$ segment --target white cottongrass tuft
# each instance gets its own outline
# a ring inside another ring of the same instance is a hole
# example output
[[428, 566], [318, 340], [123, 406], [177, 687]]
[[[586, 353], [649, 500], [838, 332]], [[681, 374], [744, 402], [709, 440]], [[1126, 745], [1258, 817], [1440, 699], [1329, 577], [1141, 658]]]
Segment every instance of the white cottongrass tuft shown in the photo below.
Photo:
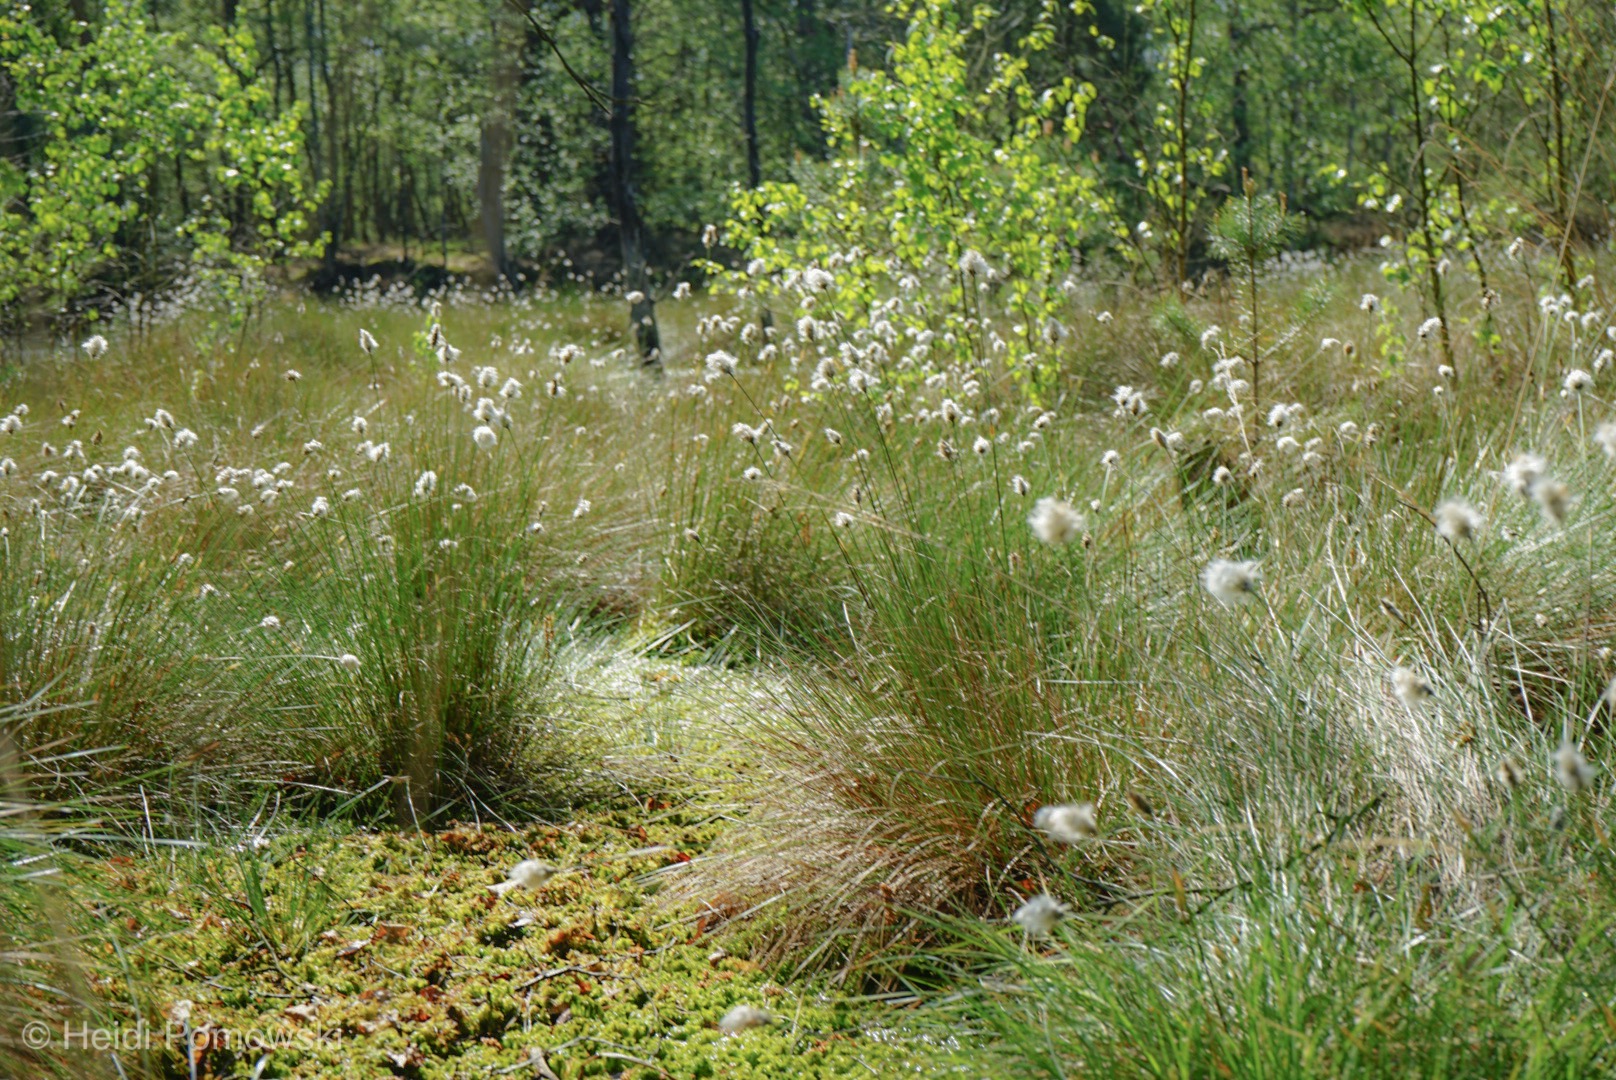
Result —
[[92, 336], [82, 343], [82, 349], [90, 360], [98, 360], [107, 353], [108, 345], [107, 340], [104, 336], [97, 334]]
[[1465, 501], [1457, 499], [1450, 499], [1439, 504], [1433, 512], [1436, 530], [1439, 535], [1453, 543], [1476, 540], [1484, 525], [1484, 520], [1481, 514]]
[[360, 348], [368, 355], [374, 354], [378, 346], [377, 341], [368, 329], [360, 328], [358, 338]]
[[417, 498], [426, 498], [431, 496], [437, 488], [438, 477], [434, 470], [424, 470], [417, 479], [414, 486], [414, 493]]
[[361, 662], [355, 654], [349, 653], [344, 653], [338, 659], [339, 664], [345, 669], [351, 672], [358, 672], [361, 667]]
[[1530, 453], [1520, 453], [1506, 466], [1501, 475], [1502, 482], [1515, 494], [1523, 498], [1531, 498], [1539, 481], [1546, 475], [1547, 463], [1541, 456]]
[[1564, 390], [1568, 393], [1578, 394], [1591, 390], [1594, 386], [1594, 378], [1589, 372], [1580, 368], [1572, 368], [1564, 377], [1562, 385]]
[[1044, 893], [1039, 893], [1021, 904], [1011, 917], [1029, 937], [1040, 938], [1048, 936], [1060, 919], [1070, 911], [1069, 907]]
[[1570, 489], [1562, 482], [1549, 478], [1542, 478], [1534, 486], [1533, 493], [1544, 515], [1553, 523], [1557, 525], [1563, 523], [1570, 511], [1571, 499]]
[[1036, 812], [1033, 821], [1034, 826], [1058, 842], [1075, 845], [1098, 836], [1099, 830], [1095, 805], [1089, 802], [1041, 806]]
[[974, 249], [969, 249], [959, 258], [958, 267], [961, 273], [980, 278], [990, 278], [993, 272], [983, 255]]
[[281, 620], [276, 616], [272, 615], [268, 615], [261, 620], [259, 625], [261, 628], [271, 630], [280, 628], [281, 624]]
[[1412, 669], [1405, 666], [1397, 666], [1392, 669], [1389, 676], [1395, 694], [1404, 705], [1412, 711], [1419, 709], [1434, 696], [1434, 691], [1430, 685]]
[[498, 443], [498, 436], [492, 427], [485, 424], [477, 427], [473, 433], [474, 442], [480, 449], [490, 450]]
[[1592, 783], [1596, 771], [1572, 742], [1567, 740], [1562, 742], [1553, 755], [1553, 765], [1556, 778], [1571, 793], [1579, 793], [1586, 790]]
[[1078, 538], [1081, 533], [1084, 522], [1083, 517], [1066, 501], [1050, 496], [1039, 499], [1028, 518], [1028, 525], [1037, 539], [1052, 546], [1063, 546]]
[[1019, 496], [1026, 496], [1030, 491], [1030, 483], [1023, 475], [1017, 474], [1011, 478], [1011, 487], [1014, 493]]
[[723, 350], [718, 350], [708, 355], [705, 360], [705, 365], [711, 378], [726, 375], [734, 376], [738, 362], [735, 356]]
[[502, 896], [509, 891], [519, 888], [533, 891], [539, 889], [560, 871], [556, 868], [539, 860], [525, 860], [512, 867], [506, 881], [488, 887], [496, 896]]
[[331, 507], [328, 499], [324, 496], [317, 496], [314, 500], [312, 504], [310, 513], [315, 517], [322, 518], [329, 516]]
[[1594, 441], [1598, 444], [1608, 457], [1616, 459], [1616, 421], [1607, 420], [1599, 425], [1593, 436]]
[[773, 1021], [773, 1016], [765, 1009], [751, 1004], [739, 1004], [728, 1011], [720, 1020], [718, 1025], [721, 1032], [728, 1037], [748, 1029], [770, 1025]]
[[1202, 573], [1202, 582], [1207, 592], [1223, 604], [1231, 606], [1251, 601], [1256, 597], [1260, 581], [1260, 570], [1257, 562], [1214, 559], [1207, 564]]

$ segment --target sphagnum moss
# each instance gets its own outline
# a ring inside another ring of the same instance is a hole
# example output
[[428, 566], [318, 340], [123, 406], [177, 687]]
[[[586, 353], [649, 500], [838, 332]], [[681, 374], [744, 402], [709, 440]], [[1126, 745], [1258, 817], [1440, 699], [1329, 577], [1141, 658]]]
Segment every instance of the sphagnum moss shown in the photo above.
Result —
[[[204, 1043], [196, 1054], [200, 1076], [455, 1078], [506, 1074], [535, 1075], [538, 1060], [564, 1080], [587, 1076], [764, 1078], [940, 1075], [944, 1066], [920, 1044], [865, 1034], [866, 1027], [894, 1025], [882, 1006], [854, 1005], [811, 983], [783, 984], [779, 975], [731, 954], [688, 911], [658, 906], [653, 872], [702, 854], [719, 828], [695, 807], [686, 813], [599, 813], [559, 826], [532, 826], [517, 832], [463, 825], [432, 835], [364, 832], [289, 834], [257, 851], [272, 918], [287, 916], [281, 905], [299, 880], [316, 879], [338, 900], [339, 911], [306, 952], [278, 957], [246, 931], [240, 878], [197, 873], [197, 866], [223, 858], [211, 851], [120, 862], [109, 871], [128, 974], [103, 988], [114, 1000], [139, 995], [139, 1014], [160, 1029], [183, 1013]], [[533, 859], [577, 869], [502, 895], [494, 893], [513, 868]], [[738, 1007], [765, 1011], [770, 1019], [727, 1034], [719, 1022]], [[186, 1076], [180, 1054], [168, 1050], [149, 1061], [159, 1075]], [[257, 1033], [265, 1047], [243, 1046], [240, 1033]]]

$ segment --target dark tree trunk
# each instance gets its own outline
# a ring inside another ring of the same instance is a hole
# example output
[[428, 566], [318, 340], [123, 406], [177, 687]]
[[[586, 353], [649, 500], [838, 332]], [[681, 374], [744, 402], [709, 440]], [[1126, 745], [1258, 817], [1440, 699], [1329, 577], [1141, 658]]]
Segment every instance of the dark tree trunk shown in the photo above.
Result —
[[[303, 15], [306, 56], [309, 132], [308, 149], [314, 183], [317, 189], [326, 175], [320, 124], [321, 120], [318, 90], [317, 47], [314, 0], [304, 0]], [[323, 261], [328, 274], [335, 270], [336, 238], [331, 233], [331, 196], [329, 192], [317, 211], [317, 221], [321, 231], [327, 233], [323, 256]]]
[[278, 117], [282, 111], [282, 88], [283, 80], [281, 55], [275, 31], [275, 13], [273, 0], [265, 0], [264, 17], [265, 41], [271, 64], [273, 79], [272, 100], [274, 113]]
[[822, 143], [820, 136], [820, 119], [813, 101], [814, 96], [828, 87], [818, 60], [821, 25], [816, 12], [815, 0], [796, 0], [796, 32], [793, 39], [792, 51], [800, 105], [802, 110], [803, 134], [799, 144], [803, 149], [818, 148]]
[[1251, 138], [1248, 92], [1248, 70], [1245, 53], [1247, 30], [1241, 21], [1240, 5], [1236, 3], [1230, 7], [1227, 33], [1230, 55], [1234, 68], [1231, 101], [1231, 124], [1233, 131], [1231, 150], [1232, 166], [1231, 175], [1239, 176], [1242, 170], [1251, 171]]
[[227, 28], [233, 29], [236, 23], [239, 4], [239, 0], [222, 0], [222, 23]]
[[639, 213], [634, 183], [634, 134], [632, 103], [634, 81], [630, 0], [612, 0], [612, 107], [610, 119], [610, 180], [618, 223], [624, 270], [625, 289], [638, 298], [631, 306], [631, 315], [643, 366], [661, 372], [660, 341], [648, 279], [643, 225]]
[[744, 37], [743, 123], [746, 143], [749, 187], [756, 188], [762, 184], [761, 164], [757, 118], [757, 77], [759, 42], [759, 34], [754, 11], [754, 0], [741, 0]]

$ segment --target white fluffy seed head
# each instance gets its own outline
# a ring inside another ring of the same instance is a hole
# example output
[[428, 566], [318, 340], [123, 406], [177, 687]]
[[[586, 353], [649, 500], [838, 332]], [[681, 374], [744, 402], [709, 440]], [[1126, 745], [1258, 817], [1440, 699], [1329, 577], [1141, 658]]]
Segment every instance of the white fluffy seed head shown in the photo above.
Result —
[[1562, 482], [1549, 478], [1541, 478], [1534, 486], [1533, 493], [1545, 517], [1557, 525], [1563, 523], [1570, 511], [1571, 501], [1570, 489]]
[[474, 442], [480, 449], [490, 450], [498, 443], [498, 436], [492, 427], [485, 424], [477, 427], [473, 433]]
[[1052, 546], [1063, 546], [1078, 538], [1081, 534], [1084, 522], [1083, 517], [1066, 501], [1050, 496], [1038, 500], [1028, 518], [1028, 524], [1037, 540]]
[[1397, 666], [1392, 669], [1389, 676], [1394, 692], [1401, 702], [1410, 710], [1418, 710], [1435, 695], [1432, 687], [1412, 669], [1405, 666]]
[[1098, 837], [1099, 831], [1095, 804], [1088, 802], [1040, 806], [1033, 818], [1034, 826], [1058, 842], [1073, 845]]
[[488, 887], [496, 896], [518, 888], [532, 891], [539, 889], [560, 871], [556, 868], [539, 860], [530, 859], [517, 863], [510, 871], [506, 881]]
[[1207, 564], [1202, 573], [1202, 583], [1208, 593], [1223, 604], [1231, 606], [1248, 602], [1255, 599], [1260, 583], [1260, 571], [1256, 561], [1235, 561], [1215, 559]]
[[1594, 378], [1589, 372], [1580, 368], [1572, 368], [1564, 377], [1562, 386], [1565, 391], [1572, 394], [1580, 394], [1590, 390], [1594, 387]]
[[1553, 765], [1556, 778], [1571, 793], [1579, 793], [1586, 790], [1592, 784], [1596, 771], [1574, 744], [1568, 740], [1561, 743], [1553, 755]]
[[1501, 478], [1505, 485], [1515, 494], [1523, 498], [1531, 498], [1538, 483], [1546, 475], [1547, 463], [1541, 456], [1530, 453], [1520, 453], [1515, 456], [1502, 472]]
[[1444, 538], [1454, 543], [1476, 540], [1485, 524], [1481, 514], [1465, 501], [1457, 499], [1450, 499], [1438, 505], [1433, 512], [1436, 531]]
[[718, 1025], [721, 1032], [727, 1036], [732, 1036], [751, 1028], [765, 1026], [772, 1023], [773, 1017], [766, 1009], [750, 1004], [740, 1004], [729, 1010], [720, 1020]]
[[1599, 425], [1595, 431], [1593, 438], [1607, 456], [1616, 459], [1616, 421], [1607, 420]]
[[1069, 912], [1069, 908], [1046, 893], [1039, 893], [1021, 904], [1011, 917], [1029, 937], [1040, 938], [1048, 936], [1060, 919]]

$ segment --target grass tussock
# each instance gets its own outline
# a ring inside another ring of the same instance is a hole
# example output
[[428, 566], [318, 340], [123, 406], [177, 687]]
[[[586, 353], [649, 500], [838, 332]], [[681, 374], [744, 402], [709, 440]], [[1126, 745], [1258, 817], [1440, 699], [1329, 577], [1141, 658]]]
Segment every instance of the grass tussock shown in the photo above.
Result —
[[990, 277], [966, 294], [952, 265], [843, 297], [833, 274], [775, 279], [768, 323], [746, 298], [670, 303], [664, 378], [637, 376], [595, 299], [448, 297], [440, 310], [377, 292], [308, 312], [276, 311], [237, 354], [196, 354], [173, 327], [118, 341], [104, 359], [43, 360], [4, 388], [17, 422], [3, 445], [0, 656], [7, 695], [78, 708], [35, 716], [19, 728], [23, 754], [75, 762], [35, 778], [40, 796], [161, 790], [158, 829], [270, 799], [417, 824], [565, 805], [587, 787], [611, 737], [581, 716], [576, 674], [610, 640], [691, 664], [749, 665], [765, 677], [745, 708], [726, 700], [705, 723], [649, 733], [659, 776], [724, 787], [747, 812], [679, 875], [673, 894], [706, 904], [704, 929], [739, 920], [758, 956], [875, 979], [979, 983], [958, 1005], [969, 1024], [1051, 1075], [1108, 1069], [1130, 1075], [1487, 1073], [1506, 1060], [1575, 1076], [1599, 1071], [1603, 934], [1616, 910], [1603, 881], [1615, 583], [1606, 556], [1616, 424], [1605, 393], [1612, 326], [1592, 296], [1560, 294], [1528, 251], [1488, 293], [1454, 269], [1451, 352], [1430, 337], [1416, 300], [1352, 261], [1261, 265], [1262, 319], [1252, 322], [1249, 279], [1159, 302], [1074, 282], [1059, 326], [1016, 328], [1015, 294]]

